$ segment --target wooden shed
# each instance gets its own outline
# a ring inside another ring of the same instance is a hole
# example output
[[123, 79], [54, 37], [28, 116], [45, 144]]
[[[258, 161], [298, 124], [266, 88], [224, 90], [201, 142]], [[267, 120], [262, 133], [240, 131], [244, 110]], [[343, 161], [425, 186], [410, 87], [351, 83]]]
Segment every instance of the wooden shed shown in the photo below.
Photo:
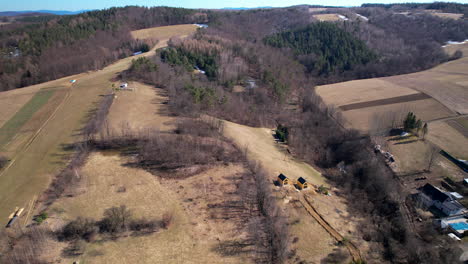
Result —
[[280, 185], [286, 185], [290, 184], [289, 180], [284, 174], [280, 174], [278, 177], [278, 181]]
[[308, 184], [306, 180], [304, 178], [300, 177], [301, 178], [298, 178], [297, 182], [297, 186], [301, 189], [303, 189], [308, 188]]

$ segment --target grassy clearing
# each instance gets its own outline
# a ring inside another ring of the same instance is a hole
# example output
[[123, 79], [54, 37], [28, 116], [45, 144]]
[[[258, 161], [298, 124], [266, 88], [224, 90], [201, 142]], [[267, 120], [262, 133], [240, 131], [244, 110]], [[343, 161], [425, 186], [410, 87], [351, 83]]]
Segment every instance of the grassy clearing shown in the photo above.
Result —
[[173, 118], [169, 114], [166, 103], [168, 99], [165, 95], [163, 89], [155, 89], [154, 87], [136, 82], [130, 83], [130, 87], [135, 89], [132, 91], [120, 91], [116, 93], [117, 96], [114, 100], [108, 115], [108, 124], [111, 131], [118, 134], [127, 129], [134, 131], [141, 131], [149, 129], [157, 129], [166, 131], [174, 128], [173, 123]]
[[461, 13], [449, 13], [434, 11], [428, 11], [428, 13], [434, 16], [441, 17], [439, 18], [452, 19], [457, 20], [462, 18], [465, 15]]
[[226, 136], [232, 139], [240, 149], [245, 149], [250, 156], [249, 158], [260, 162], [263, 166], [271, 175], [271, 179], [274, 180], [281, 173], [283, 173], [295, 181], [298, 177], [303, 177], [310, 182], [318, 186], [325, 183], [325, 180], [319, 172], [306, 163], [295, 159], [289, 155], [283, 145], [275, 143], [272, 130], [267, 128], [258, 128], [250, 127], [226, 121], [225, 120], [223, 129]]
[[0, 128], [0, 149], [14, 137], [15, 135], [21, 128], [34, 114], [38, 110], [47, 103], [47, 101], [51, 98], [55, 91], [56, 90], [42, 90], [35, 94], [17, 113]]
[[340, 14], [315, 14], [317, 15], [313, 15], [313, 17], [320, 21], [332, 21], [332, 22], [336, 21], [340, 21], [344, 20], [338, 15]]
[[157, 27], [150, 28], [133, 31], [131, 33], [132, 37], [136, 39], [157, 39], [161, 40], [164, 39], [168, 39], [174, 36], [181, 36], [188, 35], [194, 32], [197, 28], [197, 26], [190, 24], [184, 24], [182, 25], [177, 25]]

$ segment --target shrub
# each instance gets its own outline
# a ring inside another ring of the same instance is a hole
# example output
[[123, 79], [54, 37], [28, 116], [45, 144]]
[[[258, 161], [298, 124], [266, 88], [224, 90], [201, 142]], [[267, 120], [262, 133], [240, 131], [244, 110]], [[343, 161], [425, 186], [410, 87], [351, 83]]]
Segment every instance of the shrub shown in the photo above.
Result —
[[158, 227], [157, 222], [156, 220], [136, 219], [138, 220], [132, 220], [129, 225], [130, 230], [139, 232], [144, 231], [149, 232], [153, 232], [157, 231]]
[[5, 157], [0, 155], [0, 169], [4, 167], [8, 161], [9, 160]]
[[279, 141], [284, 142], [286, 142], [288, 139], [289, 134], [288, 129], [288, 128], [280, 124], [277, 126], [276, 133], [276, 137]]
[[162, 219], [160, 225], [162, 228], [167, 229], [168, 229], [171, 224], [172, 224], [173, 218], [173, 214], [171, 213], [165, 213], [164, 215], [163, 213]]
[[42, 212], [38, 215], [34, 217], [34, 221], [35, 221], [39, 224], [46, 220], [48, 217], [48, 216], [47, 212], [43, 211], [45, 212]]
[[94, 237], [96, 232], [95, 221], [90, 219], [79, 217], [77, 219], [70, 222], [66, 225], [64, 227], [61, 234], [64, 240], [74, 240], [82, 238], [82, 239], [91, 240], [92, 237]]
[[130, 222], [132, 215], [131, 210], [127, 209], [125, 205], [121, 205], [120, 207], [112, 207], [104, 211], [104, 217], [99, 223], [99, 228], [100, 232], [109, 233], [115, 233], [122, 232], [126, 230]]

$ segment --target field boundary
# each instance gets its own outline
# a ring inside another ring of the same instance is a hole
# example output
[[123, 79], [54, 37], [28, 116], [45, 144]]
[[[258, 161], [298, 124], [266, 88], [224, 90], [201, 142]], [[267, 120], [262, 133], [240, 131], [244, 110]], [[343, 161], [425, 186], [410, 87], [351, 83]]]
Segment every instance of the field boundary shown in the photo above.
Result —
[[0, 137], [0, 149], [6, 146], [8, 143], [34, 115], [38, 111], [45, 105], [47, 104], [54, 94], [56, 90], [39, 90], [35, 95], [22, 106], [10, 119], [6, 121], [0, 129], [1, 134]]
[[68, 90], [67, 94], [66, 95], [62, 101], [56, 108], [54, 111], [48, 118], [27, 142], [22, 149], [18, 151], [14, 158], [11, 159], [7, 166], [0, 171], [0, 177], [14, 164], [17, 158], [27, 150], [32, 143], [38, 136], [42, 130], [48, 123], [56, 114], [57, 112], [69, 98], [71, 94], [71, 90], [73, 86], [71, 86]]
[[452, 119], [444, 121], [450, 126], [456, 130], [461, 134], [466, 137], [468, 137], [468, 129], [467, 129], [461, 124], [456, 120], [458, 119]]
[[373, 107], [392, 104], [403, 103], [415, 101], [428, 99], [432, 99], [432, 97], [424, 93], [416, 93], [418, 94], [413, 94], [407, 95], [388, 98], [369, 101], [349, 104], [340, 106], [339, 107], [342, 111], [346, 111], [359, 109], [364, 108]]

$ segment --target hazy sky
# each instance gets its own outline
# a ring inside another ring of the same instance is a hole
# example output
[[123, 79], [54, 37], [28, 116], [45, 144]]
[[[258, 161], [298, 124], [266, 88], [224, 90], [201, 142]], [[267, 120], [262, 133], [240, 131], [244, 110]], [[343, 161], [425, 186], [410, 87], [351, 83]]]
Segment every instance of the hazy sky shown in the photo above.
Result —
[[[101, 9], [116, 6], [134, 5], [147, 6], [168, 6], [192, 8], [212, 8], [235, 7], [250, 7], [271, 6], [278, 7], [295, 5], [300, 4], [314, 4], [336, 6], [357, 6], [363, 3], [387, 3], [410, 2], [434, 2], [425, 0], [370, 0], [366, 1], [358, 0], [323, 0], [319, 1], [301, 0], [211, 0], [201, 0], [199, 1], [189, 0], [102, 0], [16, 0], [0, 0], [0, 11], [38, 10], [44, 9], [53, 10], [70, 10], [72, 11], [86, 9]], [[459, 3], [468, 3], [468, 0], [458, 0]]]

